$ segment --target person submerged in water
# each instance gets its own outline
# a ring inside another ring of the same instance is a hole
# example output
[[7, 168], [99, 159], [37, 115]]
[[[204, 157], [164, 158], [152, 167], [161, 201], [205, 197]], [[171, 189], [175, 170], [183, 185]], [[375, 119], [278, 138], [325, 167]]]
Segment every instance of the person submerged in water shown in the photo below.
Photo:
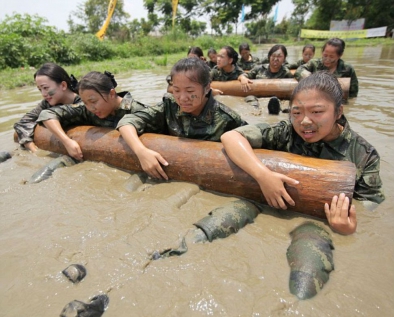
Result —
[[346, 77], [350, 77], [349, 98], [357, 97], [359, 88], [358, 85], [358, 79], [355, 71], [352, 65], [344, 62], [341, 58], [344, 52], [345, 48], [345, 43], [342, 39], [336, 38], [332, 38], [327, 41], [324, 45], [322, 49], [322, 57], [317, 59], [311, 59], [309, 62], [298, 67], [294, 75], [297, 80], [304, 78], [315, 72], [325, 70], [333, 74], [339, 78]]
[[[380, 204], [385, 198], [382, 188], [382, 182], [379, 174], [380, 166], [380, 157], [375, 148], [350, 128], [349, 124], [343, 113], [342, 99], [343, 95], [342, 88], [335, 76], [326, 72], [318, 72], [301, 80], [294, 90], [290, 100], [290, 120], [280, 122], [272, 126], [262, 123], [238, 128], [222, 135], [221, 140], [228, 155], [232, 161], [255, 179], [258, 183], [268, 204], [272, 207], [286, 209], [286, 203], [290, 205], [295, 204], [285, 188], [284, 182], [296, 187], [299, 182], [282, 174], [271, 171], [255, 155], [252, 148], [262, 148], [287, 152], [317, 158], [350, 161], [356, 165], [357, 170], [354, 199], [367, 200]], [[328, 222], [333, 230], [342, 234], [351, 234], [356, 231], [357, 223], [355, 206], [350, 204], [349, 198], [342, 193], [333, 197], [330, 206], [327, 202], [324, 207]]]
[[311, 44], [308, 44], [303, 47], [302, 55], [302, 59], [301, 59], [294, 63], [289, 64], [288, 67], [290, 70], [297, 69], [298, 67], [307, 63], [314, 57], [315, 53], [315, 46]]
[[38, 89], [44, 99], [32, 110], [24, 115], [19, 121], [14, 124], [14, 128], [17, 134], [20, 145], [32, 152], [36, 152], [38, 148], [33, 141], [34, 137], [34, 130], [36, 126], [38, 117], [43, 110], [48, 109], [54, 106], [65, 104], [76, 104], [82, 101], [76, 91], [77, 81], [73, 75], [69, 76], [67, 72], [60, 66], [54, 63], [45, 63], [38, 69], [34, 75], [34, 79]]
[[85, 75], [78, 84], [78, 90], [83, 102], [77, 105], [63, 105], [42, 111], [37, 121], [44, 124], [64, 145], [69, 155], [78, 160], [83, 160], [83, 155], [82, 150], [77, 142], [68, 137], [63, 128], [69, 126], [88, 125], [115, 128], [122, 117], [137, 110], [147, 108], [144, 104], [135, 100], [128, 91], [117, 93], [115, 90], [117, 84], [112, 74], [108, 72], [103, 73], [92, 71]]
[[219, 142], [222, 134], [240, 126], [247, 124], [238, 114], [213, 98], [210, 85], [210, 69], [204, 61], [196, 58], [186, 58], [180, 60], [173, 66], [170, 76], [173, 94], [166, 94], [161, 102], [154, 106], [139, 110], [123, 117], [116, 127], [126, 142], [137, 156], [144, 171], [154, 178], [169, 179], [162, 167], [169, 164], [161, 154], [147, 148], [143, 145], [138, 136], [144, 133], [157, 133], [195, 139]]

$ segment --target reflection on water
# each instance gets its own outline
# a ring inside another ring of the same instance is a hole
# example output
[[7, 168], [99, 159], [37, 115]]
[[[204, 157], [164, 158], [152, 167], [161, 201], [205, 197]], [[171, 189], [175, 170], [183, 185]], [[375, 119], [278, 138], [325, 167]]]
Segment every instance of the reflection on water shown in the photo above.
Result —
[[[86, 302], [98, 293], [107, 293], [110, 299], [109, 307], [103, 316], [293, 316], [391, 316], [394, 306], [394, 216], [392, 211], [394, 184], [392, 153], [394, 128], [393, 107], [394, 48], [377, 46], [364, 48], [347, 48], [343, 58], [354, 65], [360, 82], [360, 95], [345, 106], [345, 113], [352, 127], [377, 148], [382, 158], [381, 169], [387, 200], [373, 212], [367, 210], [371, 207], [356, 201], [359, 224], [356, 234], [346, 237], [332, 233], [335, 269], [321, 292], [313, 300], [299, 301], [289, 293], [288, 285], [289, 269], [286, 258], [286, 250], [290, 243], [289, 232], [306, 219], [304, 215], [273, 210], [258, 216], [254, 222], [228, 238], [204, 244], [191, 245], [186, 255], [151, 262], [145, 269], [148, 257], [153, 251], [179, 246], [180, 238], [209, 211], [235, 198], [207, 192], [193, 184], [174, 182], [158, 183], [151, 181], [135, 189], [128, 172], [119, 170], [102, 163], [86, 162], [56, 171], [51, 179], [38, 184], [23, 184], [34, 172], [52, 159], [55, 155], [42, 151], [36, 155], [20, 150], [13, 140], [12, 124], [41, 100], [35, 87], [26, 87], [11, 91], [0, 91], [0, 130], [1, 150], [11, 151], [14, 155], [12, 159], [0, 164], [0, 211], [1, 215], [0, 262], [0, 298], [1, 316], [57, 316], [67, 303], [75, 299]], [[136, 71], [116, 76], [119, 86], [118, 91], [131, 90], [135, 99], [151, 104], [158, 102], [166, 88], [165, 77], [170, 69], [161, 68], [154, 71]], [[262, 113], [258, 117], [240, 97], [220, 96], [220, 100], [239, 112], [250, 123], [265, 121], [273, 123], [288, 116], [268, 116], [266, 109], [266, 100], [261, 99]], [[88, 275], [79, 285], [72, 285], [60, 272], [72, 262], [86, 265]], [[301, 57], [302, 47], [289, 48], [289, 62]], [[259, 57], [268, 52], [268, 45], [254, 54]], [[328, 229], [324, 222], [312, 219]]]

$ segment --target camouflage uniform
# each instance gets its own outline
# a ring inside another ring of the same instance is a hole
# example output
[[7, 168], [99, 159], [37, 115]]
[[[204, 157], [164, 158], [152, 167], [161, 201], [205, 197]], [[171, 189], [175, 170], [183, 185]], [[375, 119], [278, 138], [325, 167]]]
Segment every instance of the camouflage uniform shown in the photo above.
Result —
[[[22, 117], [20, 121], [19, 121], [14, 124], [14, 128], [18, 136], [19, 144], [23, 145], [27, 143], [32, 142], [34, 137], [34, 130], [36, 126], [38, 117], [43, 110], [53, 107], [44, 99], [38, 105], [38, 106], [31, 111], [27, 113]], [[77, 94], [73, 101], [74, 104], [79, 103], [81, 100]]]
[[212, 69], [218, 64], [214, 63], [216, 62], [210, 61], [206, 63], [208, 64], [207, 65]]
[[380, 165], [380, 158], [375, 148], [350, 128], [349, 124], [344, 115], [337, 121], [344, 127], [340, 136], [335, 140], [328, 142], [321, 141], [314, 143], [306, 143], [294, 130], [290, 121], [282, 121], [272, 126], [264, 123], [242, 127], [235, 129], [247, 139], [253, 148], [261, 148], [282, 151], [300, 155], [331, 160], [348, 161], [353, 162], [356, 166], [357, 171], [354, 198], [361, 200], [369, 200], [380, 204], [385, 198], [382, 188], [382, 183], [379, 175]]
[[256, 65], [261, 63], [259, 59], [260, 58], [254, 57], [251, 55], [250, 54], [251, 60], [245, 61], [241, 58], [237, 61], [237, 66], [244, 70], [250, 70]]
[[131, 124], [136, 128], [138, 135], [145, 133], [156, 133], [188, 138], [213, 141], [220, 141], [220, 136], [225, 132], [240, 126], [247, 124], [238, 114], [226, 106], [216, 101], [210, 92], [207, 103], [199, 116], [195, 116], [182, 112], [180, 108], [171, 94], [167, 94], [163, 97], [163, 101], [154, 106], [139, 110], [129, 115], [126, 115], [118, 124], [117, 129], [125, 125]]
[[42, 112], [36, 122], [41, 122], [52, 119], [58, 120], [63, 127], [82, 125], [89, 125], [106, 127], [115, 128], [119, 121], [125, 114], [129, 114], [137, 110], [146, 108], [147, 106], [133, 99], [133, 98], [129, 92], [122, 92], [117, 94], [123, 98], [118, 109], [115, 110], [115, 115], [111, 115], [103, 119], [99, 118], [91, 112], [87, 110], [86, 106], [82, 103], [75, 105], [67, 105], [52, 107]]
[[264, 65], [259, 65], [255, 66], [252, 70], [248, 72], [245, 76], [250, 79], [268, 79], [287, 78], [293, 78], [293, 76], [289, 69], [282, 65], [281, 69], [276, 73], [272, 73], [269, 68], [269, 64], [262, 64]]
[[225, 81], [238, 80], [238, 77], [242, 74], [244, 74], [243, 70], [236, 65], [235, 66], [234, 70], [228, 73], [224, 72], [221, 68], [220, 70], [216, 65], [210, 72], [210, 76], [212, 81]]
[[291, 70], [296, 69], [300, 66], [306, 64], [303, 59], [298, 60], [297, 62], [289, 64], [286, 66]]
[[[358, 87], [358, 81], [355, 70], [352, 65], [346, 63], [341, 59], [339, 59], [337, 67], [334, 73], [333, 73], [336, 77], [340, 78], [345, 77], [351, 77], [349, 92], [349, 97], [357, 97], [359, 88]], [[327, 70], [323, 63], [321, 58], [317, 59], [312, 59], [307, 63], [299, 67], [294, 75], [294, 76], [298, 81], [304, 77], [304, 74], [312, 73], [323, 70]]]

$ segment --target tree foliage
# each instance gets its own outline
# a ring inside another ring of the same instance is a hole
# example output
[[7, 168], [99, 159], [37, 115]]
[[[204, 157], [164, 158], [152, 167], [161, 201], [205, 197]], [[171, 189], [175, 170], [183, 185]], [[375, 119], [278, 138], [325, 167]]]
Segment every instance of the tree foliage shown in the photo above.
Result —
[[0, 23], [0, 70], [8, 67], [15, 68], [25, 66], [32, 66], [36, 67], [47, 61], [52, 61], [65, 64], [71, 64], [79, 62], [79, 58], [73, 49], [66, 44], [64, 31], [59, 31], [54, 27], [45, 25], [47, 20], [37, 15], [27, 15], [15, 14], [11, 16], [6, 16], [4, 20]]

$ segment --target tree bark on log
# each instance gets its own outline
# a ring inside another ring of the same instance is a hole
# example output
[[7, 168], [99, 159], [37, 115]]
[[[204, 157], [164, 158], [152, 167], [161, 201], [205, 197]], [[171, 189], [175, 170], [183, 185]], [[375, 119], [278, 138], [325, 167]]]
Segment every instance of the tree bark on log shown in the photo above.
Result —
[[[163, 168], [170, 179], [194, 183], [200, 186], [204, 189], [241, 197], [262, 203], [266, 203], [259, 186], [255, 180], [232, 162], [226, 154], [221, 143], [181, 138], [163, 135], [147, 133], [139, 137], [143, 144], [147, 147], [159, 153], [169, 162], [169, 166]], [[299, 185], [292, 187], [286, 185], [286, 189], [297, 205], [288, 207], [288, 209], [320, 218], [325, 218], [324, 203], [330, 203], [333, 196], [343, 192], [352, 200], [355, 183], [356, 169], [352, 162], [317, 159], [283, 152], [260, 149], [255, 149], [255, 153], [267, 167], [276, 172], [284, 174], [300, 181]], [[136, 172], [143, 171], [137, 157], [125, 142], [117, 130], [107, 128], [88, 126], [80, 126], [66, 129], [67, 136], [79, 143], [85, 160], [103, 162], [119, 168]], [[34, 139], [35, 144], [41, 149], [63, 154], [68, 154], [62, 143], [46, 128], [38, 125], [35, 130]], [[17, 143], [17, 137], [15, 133], [14, 137]]]

